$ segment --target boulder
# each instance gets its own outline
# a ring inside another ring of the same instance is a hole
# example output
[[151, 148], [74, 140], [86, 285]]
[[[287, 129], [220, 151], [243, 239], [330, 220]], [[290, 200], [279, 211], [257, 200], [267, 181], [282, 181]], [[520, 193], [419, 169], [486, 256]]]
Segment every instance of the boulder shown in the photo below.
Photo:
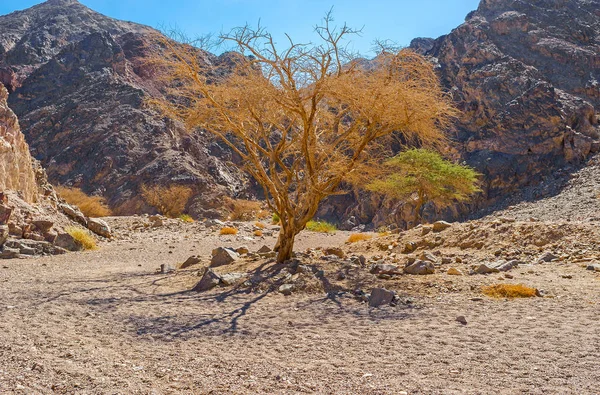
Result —
[[0, 225], [4, 225], [8, 224], [8, 222], [12, 213], [12, 209], [9, 207], [5, 205], [0, 203]]
[[433, 225], [433, 231], [436, 232], [440, 232], [452, 226], [451, 224], [445, 221], [436, 221]]
[[234, 250], [230, 248], [218, 247], [212, 251], [212, 255], [210, 267], [217, 267], [227, 265], [235, 261], [239, 258], [239, 254]]
[[86, 218], [81, 211], [77, 208], [72, 206], [65, 203], [61, 204], [59, 204], [58, 207], [63, 213], [73, 220], [85, 226], [87, 226], [87, 222]]
[[50, 220], [45, 218], [38, 218], [40, 219], [35, 219], [31, 222], [40, 233], [45, 234], [50, 231], [50, 230], [54, 225], [53, 221]]
[[176, 269], [173, 265], [168, 263], [165, 263], [160, 265], [160, 273], [162, 274], [166, 274], [171, 273], [176, 271]]
[[395, 292], [387, 290], [383, 288], [374, 288], [371, 292], [369, 299], [369, 307], [378, 307], [384, 305], [390, 305], [394, 300]]
[[194, 265], [196, 265], [201, 262], [201, 258], [197, 256], [190, 256], [188, 259], [179, 266], [179, 269], [184, 269]]
[[389, 275], [397, 275], [402, 274], [402, 271], [398, 266], [389, 264], [376, 264], [371, 268], [370, 273], [375, 274], [377, 274], [382, 275], [380, 274]]
[[256, 252], [259, 254], [263, 254], [267, 253], [272, 252], [271, 248], [265, 245], [264, 245]]
[[108, 224], [103, 220], [96, 218], [87, 218], [87, 228], [94, 233], [100, 236], [108, 238], [112, 238], [112, 233], [110, 228]]
[[207, 291], [219, 285], [221, 281], [221, 277], [212, 270], [213, 269], [208, 268], [205, 272], [200, 281], [196, 284], [192, 290], [198, 292], [202, 292]]
[[239, 247], [235, 250], [238, 254], [243, 255], [248, 253], [249, 251], [248, 247], [246, 246], [242, 246], [240, 247]]
[[55, 239], [54, 244], [59, 247], [65, 249], [69, 251], [82, 251], [83, 247], [68, 233], [59, 233]]
[[463, 275], [462, 272], [455, 268], [449, 268], [447, 271], [447, 273], [448, 275], [459, 276]]
[[432, 262], [426, 261], [418, 260], [404, 268], [404, 272], [408, 274], [415, 275], [427, 275], [435, 273], [435, 267]]
[[4, 246], [0, 252], [0, 259], [11, 259], [18, 258], [20, 255], [20, 249], [11, 248], [6, 246]]

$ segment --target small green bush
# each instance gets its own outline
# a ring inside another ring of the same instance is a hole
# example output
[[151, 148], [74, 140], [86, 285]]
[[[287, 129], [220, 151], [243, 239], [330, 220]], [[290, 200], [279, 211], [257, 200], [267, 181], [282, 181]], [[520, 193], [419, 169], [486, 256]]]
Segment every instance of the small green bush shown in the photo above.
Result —
[[328, 233], [335, 233], [337, 229], [335, 225], [327, 222], [318, 220], [319, 221], [310, 220], [306, 225], [306, 230], [313, 231], [311, 232]]

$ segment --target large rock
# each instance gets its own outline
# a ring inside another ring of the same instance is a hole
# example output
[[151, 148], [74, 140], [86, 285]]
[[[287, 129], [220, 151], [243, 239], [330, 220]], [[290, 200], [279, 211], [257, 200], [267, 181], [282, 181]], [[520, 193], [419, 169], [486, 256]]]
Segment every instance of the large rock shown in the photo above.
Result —
[[96, 218], [87, 218], [87, 225], [88, 229], [94, 233], [103, 237], [110, 238], [112, 237], [111, 227], [103, 220]]
[[402, 274], [402, 269], [395, 265], [389, 264], [376, 264], [371, 268], [370, 273], [375, 274], [393, 275], [397, 275]]
[[54, 244], [59, 247], [63, 248], [69, 251], [81, 251], [84, 249], [82, 245], [77, 242], [70, 234], [66, 233], [59, 233], [55, 239]]
[[210, 267], [217, 267], [226, 265], [230, 264], [238, 259], [239, 259], [239, 254], [234, 250], [230, 248], [218, 247], [212, 251], [212, 255]]

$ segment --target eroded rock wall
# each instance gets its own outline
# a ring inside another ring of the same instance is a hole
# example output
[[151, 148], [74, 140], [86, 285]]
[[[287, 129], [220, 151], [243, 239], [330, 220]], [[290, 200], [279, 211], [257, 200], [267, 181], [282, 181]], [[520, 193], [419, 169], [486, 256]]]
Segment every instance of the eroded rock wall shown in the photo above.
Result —
[[4, 86], [0, 84], [0, 191], [7, 190], [14, 190], [20, 192], [23, 199], [29, 202], [34, 202], [37, 198], [38, 189], [34, 172], [32, 166], [32, 159], [29, 152], [29, 148], [22, 133], [16, 116], [7, 104], [8, 92]]

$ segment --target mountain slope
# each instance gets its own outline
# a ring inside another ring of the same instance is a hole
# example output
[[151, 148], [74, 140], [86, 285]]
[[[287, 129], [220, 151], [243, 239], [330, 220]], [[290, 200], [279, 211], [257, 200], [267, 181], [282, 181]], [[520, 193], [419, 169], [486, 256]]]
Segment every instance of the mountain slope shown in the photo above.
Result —
[[[197, 201], [191, 203], [191, 210], [199, 215], [218, 215], [212, 208], [221, 206], [218, 196], [233, 193], [244, 188], [247, 179], [229, 162], [229, 155], [205, 133], [188, 134], [183, 127], [144, 105], [146, 99], [160, 95], [160, 82], [154, 81], [145, 64], [148, 48], [156, 47], [159, 33], [145, 26], [113, 20], [89, 9], [74, 0], [51, 0], [27, 10], [0, 17], [1, 44], [0, 63], [2, 82], [15, 93], [10, 96], [9, 104], [18, 115], [34, 156], [41, 160], [53, 182], [81, 187], [87, 192], [103, 194], [118, 213], [131, 213], [144, 208], [139, 192], [141, 184], [188, 184], [197, 192]], [[206, 61], [216, 66], [227, 63], [227, 55], [220, 57], [204, 54]]]

